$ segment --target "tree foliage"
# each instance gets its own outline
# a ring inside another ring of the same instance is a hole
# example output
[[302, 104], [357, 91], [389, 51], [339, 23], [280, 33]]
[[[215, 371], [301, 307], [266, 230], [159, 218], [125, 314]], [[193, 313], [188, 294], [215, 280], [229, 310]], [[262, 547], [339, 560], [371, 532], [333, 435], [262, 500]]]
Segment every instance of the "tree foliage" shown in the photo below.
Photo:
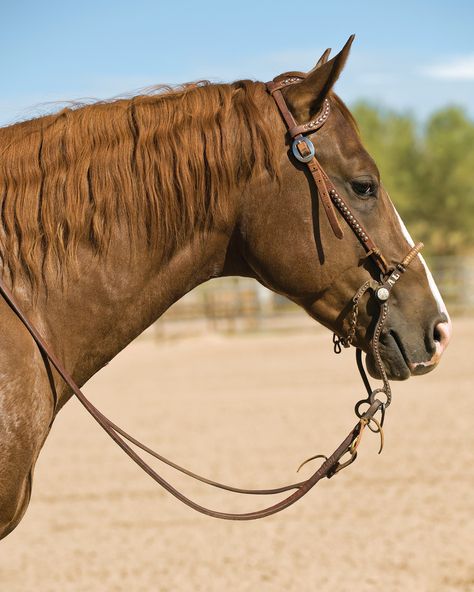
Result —
[[474, 124], [462, 109], [457, 107], [448, 107], [433, 113], [425, 124], [420, 125], [412, 114], [385, 110], [364, 102], [359, 102], [353, 107], [352, 111], [359, 125], [364, 145], [375, 160], [380, 170], [382, 181], [413, 236], [425, 243], [428, 254], [437, 255], [474, 253]]

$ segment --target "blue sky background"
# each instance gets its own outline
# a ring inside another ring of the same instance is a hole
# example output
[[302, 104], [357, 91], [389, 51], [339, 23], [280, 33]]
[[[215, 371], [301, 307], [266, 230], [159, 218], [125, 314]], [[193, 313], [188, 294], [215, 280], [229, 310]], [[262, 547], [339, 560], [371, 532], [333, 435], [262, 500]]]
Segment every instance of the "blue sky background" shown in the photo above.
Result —
[[[0, 0], [1, 29], [0, 42], [0, 126], [53, 109], [42, 102], [84, 98], [107, 98], [157, 83], [176, 83], [205, 78], [217, 81], [229, 81], [239, 78], [268, 79], [285, 70], [311, 68], [326, 46], [338, 51], [351, 33], [357, 34], [349, 62], [336, 89], [348, 104], [360, 98], [366, 98], [389, 107], [413, 110], [421, 119], [438, 107], [454, 103], [465, 107], [474, 118], [474, 1], [388, 2], [368, 0], [329, 2], [254, 1], [218, 2], [212, 0], [167, 2], [146, 0], [84, 1], [79, 2]], [[299, 26], [290, 23], [290, 14]]]

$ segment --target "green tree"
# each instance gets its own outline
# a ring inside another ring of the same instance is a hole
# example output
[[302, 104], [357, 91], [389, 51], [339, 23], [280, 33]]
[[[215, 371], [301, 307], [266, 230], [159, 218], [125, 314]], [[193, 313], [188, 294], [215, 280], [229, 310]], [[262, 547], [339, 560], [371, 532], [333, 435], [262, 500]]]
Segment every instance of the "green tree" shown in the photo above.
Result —
[[474, 125], [460, 108], [450, 107], [437, 112], [428, 120], [423, 139], [423, 157], [419, 182], [419, 194], [422, 200], [427, 199], [427, 207], [423, 214], [420, 232], [429, 242], [431, 251], [435, 254], [452, 254], [474, 250]]
[[431, 116], [425, 126], [419, 126], [412, 114], [381, 109], [365, 102], [359, 102], [352, 110], [359, 125], [364, 144], [379, 166], [384, 184], [405, 221], [416, 238], [425, 242], [428, 254], [452, 254], [474, 252], [474, 124], [460, 108], [450, 107], [438, 111]]

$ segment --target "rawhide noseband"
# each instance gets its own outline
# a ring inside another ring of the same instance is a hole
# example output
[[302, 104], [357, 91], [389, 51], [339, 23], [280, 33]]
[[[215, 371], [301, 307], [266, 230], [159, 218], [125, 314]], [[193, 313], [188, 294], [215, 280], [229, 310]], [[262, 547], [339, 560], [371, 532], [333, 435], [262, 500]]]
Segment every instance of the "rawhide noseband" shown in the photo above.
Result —
[[[357, 325], [358, 307], [361, 297], [369, 290], [373, 291], [380, 306], [380, 312], [371, 344], [375, 362], [384, 386], [373, 391], [362, 364], [361, 351], [357, 348], [357, 364], [367, 391], [367, 397], [356, 404], [355, 409], [358, 421], [343, 441], [329, 457], [317, 454], [300, 465], [319, 458], [325, 459], [318, 469], [306, 480], [277, 488], [267, 489], [242, 489], [219, 483], [195, 474], [160, 455], [127, 433], [101, 413], [86, 397], [34, 326], [27, 319], [10, 291], [0, 278], [0, 292], [10, 307], [24, 325], [36, 342], [51, 376], [50, 364], [54, 367], [84, 407], [126, 454], [161, 486], [185, 504], [197, 511], [213, 517], [231, 520], [253, 520], [274, 514], [290, 506], [302, 497], [324, 477], [330, 478], [355, 460], [362, 435], [365, 428], [380, 434], [381, 450], [383, 445], [383, 435], [382, 428], [386, 409], [391, 401], [390, 387], [379, 351], [379, 339], [388, 311], [388, 299], [393, 286], [424, 245], [420, 243], [413, 247], [401, 263], [390, 269], [382, 254], [335, 188], [316, 158], [313, 144], [307, 134], [313, 133], [326, 122], [330, 114], [330, 101], [325, 99], [321, 110], [314, 119], [299, 126], [288, 109], [281, 91], [284, 87], [300, 83], [305, 75], [282, 75], [267, 84], [267, 90], [273, 97], [288, 128], [288, 134], [292, 142], [292, 151], [296, 159], [306, 164], [316, 184], [319, 196], [334, 234], [340, 239], [344, 237], [334, 208], [339, 211], [380, 271], [381, 280], [368, 279], [353, 297], [352, 315], [348, 334], [344, 337], [334, 336], [334, 347], [336, 352], [351, 345]], [[180, 472], [211, 486], [232, 492], [250, 495], [272, 495], [294, 490], [288, 497], [273, 505], [260, 510], [244, 513], [231, 513], [215, 511], [202, 506], [191, 500], [175, 488], [162, 477], [129, 445], [131, 444]], [[381, 393], [384, 400], [377, 398]], [[375, 417], [380, 410], [380, 418]]]

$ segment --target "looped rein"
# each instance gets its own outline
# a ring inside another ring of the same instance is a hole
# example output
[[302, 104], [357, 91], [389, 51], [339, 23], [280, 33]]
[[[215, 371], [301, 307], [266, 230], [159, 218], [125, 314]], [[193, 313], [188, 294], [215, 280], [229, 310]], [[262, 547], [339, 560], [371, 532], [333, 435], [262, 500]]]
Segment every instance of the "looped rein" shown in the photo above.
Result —
[[[350, 452], [360, 433], [362, 423], [358, 422], [343, 441], [336, 449], [309, 478], [304, 481], [271, 489], [246, 489], [238, 488], [207, 479], [180, 466], [154, 451], [130, 435], [106, 417], [90, 402], [36, 329], [22, 312], [15, 299], [4, 283], [0, 279], [0, 293], [31, 335], [43, 355], [53, 366], [86, 410], [129, 457], [153, 479], [166, 490], [186, 505], [203, 514], [217, 518], [231, 520], [252, 520], [262, 518], [280, 512], [300, 499], [324, 477], [330, 478], [339, 471], [342, 466], [339, 461], [346, 453]], [[193, 478], [214, 487], [237, 493], [252, 495], [273, 495], [292, 490], [296, 491], [283, 500], [269, 507], [252, 512], [244, 513], [230, 513], [213, 510], [200, 505], [187, 497], [174, 487], [162, 477], [131, 448], [127, 441], [131, 443], [160, 461]], [[379, 400], [375, 400], [361, 417], [365, 421], [370, 421], [383, 405]]]
[[[198, 512], [217, 518], [232, 520], [250, 520], [262, 518], [279, 512], [296, 502], [312, 489], [323, 477], [330, 478], [355, 460], [363, 430], [367, 427], [373, 431], [379, 432], [383, 443], [382, 428], [385, 410], [390, 403], [390, 388], [378, 347], [381, 330], [388, 312], [387, 300], [394, 285], [422, 247], [421, 243], [412, 249], [402, 262], [390, 271], [379, 249], [339, 195], [315, 156], [313, 143], [302, 134], [316, 132], [327, 120], [330, 113], [330, 103], [326, 98], [321, 110], [314, 120], [299, 126], [287, 107], [281, 89], [289, 85], [301, 82], [302, 76], [274, 80], [267, 85], [268, 92], [272, 95], [289, 130], [289, 134], [293, 141], [293, 153], [300, 162], [306, 163], [316, 184], [320, 198], [334, 233], [339, 239], [343, 239], [343, 233], [335, 211], [336, 207], [382, 273], [383, 281], [368, 280], [355, 295], [351, 332], [346, 338], [337, 338], [334, 344], [349, 346], [355, 333], [359, 300], [367, 290], [372, 289], [381, 305], [379, 318], [374, 333], [372, 347], [376, 364], [384, 384], [383, 388], [372, 390], [361, 361], [361, 351], [357, 350], [358, 366], [369, 396], [356, 404], [356, 414], [359, 420], [342, 442], [307, 480], [271, 489], [246, 489], [238, 488], [207, 479], [180, 466], [154, 451], [116, 425], [96, 408], [86, 397], [35, 327], [24, 314], [12, 294], [0, 278], [0, 293], [35, 341], [47, 365], [49, 361], [86, 410], [129, 457], [160, 485], [179, 500]], [[214, 487], [237, 493], [252, 495], [271, 495], [296, 490], [281, 501], [264, 509], [245, 513], [231, 513], [216, 511], [202, 506], [185, 496], [162, 477], [132, 448], [130, 443], [162, 462], [190, 477]], [[380, 401], [377, 397], [379, 393], [385, 394], [385, 402]], [[369, 405], [365, 412], [360, 411], [363, 403]], [[380, 422], [374, 417], [380, 411], [382, 416]], [[341, 462], [346, 454], [350, 455], [349, 460]], [[378, 429], [370, 427], [373, 422]], [[313, 460], [320, 455], [307, 460]]]

